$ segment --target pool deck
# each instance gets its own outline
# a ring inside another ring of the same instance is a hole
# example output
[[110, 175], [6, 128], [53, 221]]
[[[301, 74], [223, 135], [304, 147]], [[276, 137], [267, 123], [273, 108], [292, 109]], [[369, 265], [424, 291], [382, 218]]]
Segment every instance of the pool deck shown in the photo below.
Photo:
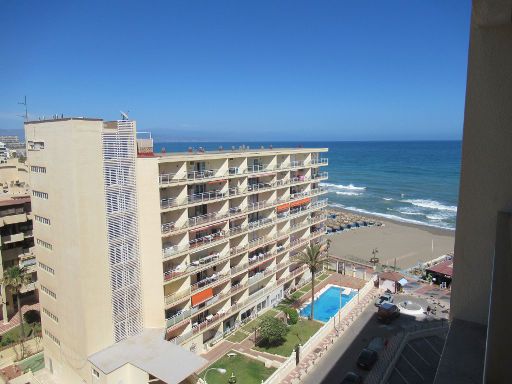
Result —
[[[350, 276], [333, 273], [329, 277], [315, 285], [315, 295], [328, 285], [332, 285], [354, 289], [358, 290], [363, 288], [366, 283], [364, 280]], [[311, 293], [310, 291], [303, 296], [299, 300], [294, 306], [298, 309], [302, 307], [307, 303], [311, 301]]]

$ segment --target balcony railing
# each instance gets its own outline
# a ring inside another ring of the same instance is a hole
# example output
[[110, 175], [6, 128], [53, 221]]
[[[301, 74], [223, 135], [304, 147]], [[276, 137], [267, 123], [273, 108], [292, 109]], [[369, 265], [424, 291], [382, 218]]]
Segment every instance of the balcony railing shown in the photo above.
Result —
[[228, 258], [230, 256], [229, 252], [225, 252], [221, 253], [217, 253], [210, 255], [204, 257], [193, 261], [187, 266], [179, 266], [164, 272], [164, 281], [168, 282], [173, 280], [178, 277], [181, 278], [189, 275], [198, 271], [207, 269], [223, 260]]
[[219, 174], [219, 169], [208, 169], [210, 170], [194, 171], [188, 171], [187, 174], [187, 180], [191, 180], [206, 179], [217, 177], [222, 177], [227, 176], [225, 172]]
[[197, 194], [188, 195], [187, 199], [189, 204], [190, 203], [194, 203], [208, 201], [223, 198], [228, 196], [227, 192], [223, 192], [219, 190], [214, 190], [216, 191], [210, 191]]
[[328, 163], [328, 158], [318, 158], [316, 159], [312, 159], [310, 163], [312, 165], [316, 165], [318, 164], [323, 165], [327, 165]]
[[324, 179], [328, 178], [328, 172], [318, 172], [320, 173], [313, 174], [311, 178], [313, 180]]
[[[168, 245], [163, 248], [163, 256], [164, 258], [172, 256], [193, 248], [219, 241], [228, 237], [240, 234], [248, 230], [252, 230], [277, 221], [292, 218], [303, 214], [309, 211], [327, 206], [327, 199], [323, 199], [312, 203], [307, 206], [303, 207], [284, 213], [278, 214], [277, 218], [270, 218], [259, 220], [256, 222], [251, 223], [247, 226], [239, 226], [232, 228], [227, 231], [223, 231], [203, 237], [204, 238], [192, 240], [189, 245], [181, 245], [177, 246], [173, 245]], [[249, 241], [248, 245], [243, 246], [239, 252], [248, 248], [270, 241], [276, 237], [272, 236], [272, 239], [267, 237], [262, 237]], [[230, 252], [234, 252], [232, 248]]]
[[223, 213], [213, 212], [207, 214], [193, 217], [188, 219], [188, 225], [189, 227], [193, 227], [202, 224], [208, 223], [213, 221], [220, 220], [229, 216], [229, 213]]

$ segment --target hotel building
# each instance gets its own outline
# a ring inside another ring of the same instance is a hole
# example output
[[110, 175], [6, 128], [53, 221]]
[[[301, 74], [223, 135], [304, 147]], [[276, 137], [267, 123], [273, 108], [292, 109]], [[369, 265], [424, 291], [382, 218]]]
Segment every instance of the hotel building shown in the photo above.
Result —
[[287, 291], [309, 279], [309, 270], [291, 261], [293, 256], [309, 244], [323, 241], [326, 199], [326, 190], [319, 185], [328, 178], [322, 167], [327, 165], [326, 148], [254, 149], [246, 147], [228, 150], [154, 154], [151, 138], [137, 138], [135, 122], [126, 120], [107, 122], [99, 119], [66, 118], [25, 123], [29, 166], [45, 171], [30, 173], [34, 214], [46, 220], [34, 223], [40, 287], [46, 368], [67, 382], [135, 383], [158, 379], [164, 382], [180, 382], [203, 366], [205, 361], [198, 356], [246, 318], [279, 302]]

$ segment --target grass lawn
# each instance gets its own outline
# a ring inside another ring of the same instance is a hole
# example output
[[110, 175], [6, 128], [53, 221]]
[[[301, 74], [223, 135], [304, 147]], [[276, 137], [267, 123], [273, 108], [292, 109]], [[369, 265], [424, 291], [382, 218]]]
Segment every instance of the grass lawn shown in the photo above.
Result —
[[[238, 383], [249, 384], [259, 384], [270, 376], [276, 369], [274, 368], [266, 368], [262, 362], [252, 359], [238, 353], [232, 351], [229, 353], [236, 353], [236, 356], [232, 357], [228, 357], [227, 354], [207, 368], [211, 368], [213, 367], [226, 369], [226, 375], [213, 370], [208, 372], [207, 379], [208, 384], [226, 384], [232, 373], [234, 373]], [[199, 374], [200, 378], [204, 377], [205, 370]]]
[[[0, 345], [5, 346], [17, 343], [20, 338], [20, 327], [18, 326], [6, 332], [1, 335], [1, 340]], [[30, 325], [24, 324], [24, 329], [26, 340], [33, 337], [32, 327]], [[40, 323], [37, 323], [34, 329], [36, 333], [41, 333], [41, 327]]]
[[286, 336], [286, 340], [281, 345], [275, 346], [257, 346], [252, 348], [257, 350], [287, 357], [292, 353], [296, 344], [303, 344], [324, 325], [320, 322], [308, 320], [299, 320], [298, 324], [291, 325]]
[[227, 336], [227, 340], [236, 343], [238, 343], [242, 341], [246, 338], [248, 337], [248, 335], [240, 331], [237, 331], [231, 335], [228, 338]]
[[255, 327], [258, 327], [262, 319], [267, 316], [276, 316], [278, 313], [278, 311], [274, 309], [269, 309], [266, 313], [252, 320], [240, 328], [247, 332], [253, 332]]
[[44, 368], [44, 357], [43, 353], [39, 353], [39, 354], [33, 356], [29, 358], [18, 364], [19, 368], [25, 373], [26, 372], [30, 369], [33, 372], [40, 370], [40, 369]]

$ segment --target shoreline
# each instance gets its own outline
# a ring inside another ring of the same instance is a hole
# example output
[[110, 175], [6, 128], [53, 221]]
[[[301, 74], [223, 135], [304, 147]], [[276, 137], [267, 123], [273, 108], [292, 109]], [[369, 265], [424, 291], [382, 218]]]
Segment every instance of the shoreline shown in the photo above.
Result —
[[384, 223], [392, 223], [397, 225], [401, 225], [422, 230], [427, 231], [434, 235], [445, 235], [454, 236], [456, 229], [446, 228], [436, 226], [423, 223], [414, 223], [406, 220], [394, 219], [380, 215], [377, 213], [370, 213], [362, 212], [358, 210], [353, 210], [333, 205], [328, 204], [328, 210], [336, 211], [347, 214], [355, 214], [369, 218]]
[[426, 262], [446, 254], [452, 253], [454, 248], [455, 231], [418, 224], [383, 218], [377, 215], [365, 214], [357, 211], [354, 216], [354, 211], [330, 206], [328, 212], [339, 214], [342, 221], [347, 218], [358, 217], [377, 222], [382, 224], [341, 231], [330, 234], [331, 244], [330, 253], [334, 256], [350, 260], [362, 260], [369, 261], [374, 249], [378, 249], [378, 254], [381, 264], [392, 265], [396, 263], [397, 267], [402, 270], [418, 266], [418, 264]]

